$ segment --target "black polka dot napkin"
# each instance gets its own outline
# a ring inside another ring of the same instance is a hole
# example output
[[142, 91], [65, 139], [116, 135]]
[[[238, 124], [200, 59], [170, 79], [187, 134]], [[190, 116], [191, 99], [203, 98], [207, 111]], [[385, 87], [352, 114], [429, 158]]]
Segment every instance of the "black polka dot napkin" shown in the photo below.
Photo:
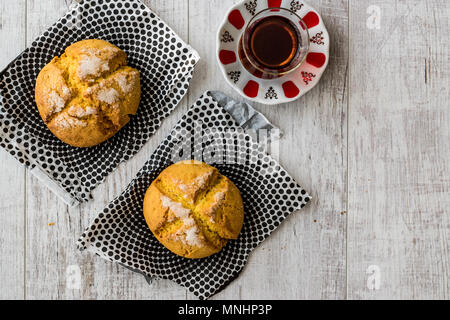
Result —
[[[178, 37], [168, 26], [147, 7], [138, 0], [102, 0], [90, 1], [86, 0], [72, 6], [70, 10], [0, 73], [0, 146], [5, 149], [68, 203], [72, 205], [89, 200], [91, 191], [122, 162], [135, 155], [160, 126], [162, 122], [178, 104], [187, 91], [195, 65], [199, 58], [198, 54]], [[61, 55], [66, 47], [77, 41], [92, 38], [103, 39], [115, 44], [127, 53], [129, 65], [138, 69], [141, 74], [142, 98], [137, 115], [133, 116], [129, 124], [113, 137], [101, 145], [86, 149], [74, 148], [59, 141], [48, 129], [40, 117], [34, 99], [35, 80], [39, 72], [53, 57]]]
[[[215, 92], [207, 92], [192, 106], [154, 153], [123, 193], [105, 208], [78, 240], [79, 250], [87, 250], [104, 258], [150, 277], [169, 279], [188, 289], [201, 299], [205, 299], [220, 291], [239, 275], [246, 263], [250, 253], [279, 226], [288, 215], [302, 208], [310, 201], [310, 197], [276, 161], [264, 152], [263, 147], [238, 125], [232, 116], [218, 102]], [[221, 173], [231, 179], [240, 190], [244, 204], [245, 216], [243, 229], [238, 239], [229, 241], [222, 251], [207, 258], [195, 260], [180, 257], [172, 253], [159, 243], [146, 224], [143, 214], [142, 205], [146, 190], [163, 169], [176, 162], [187, 159], [193, 159], [206, 162], [218, 168]]]

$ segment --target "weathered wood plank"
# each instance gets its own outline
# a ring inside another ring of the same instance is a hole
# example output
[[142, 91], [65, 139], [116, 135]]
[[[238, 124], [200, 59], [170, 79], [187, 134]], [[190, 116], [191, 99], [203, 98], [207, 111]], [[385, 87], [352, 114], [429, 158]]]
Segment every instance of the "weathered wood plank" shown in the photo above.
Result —
[[[2, 229], [0, 233], [0, 287], [3, 288], [0, 292], [0, 299], [24, 299], [24, 285], [25, 215], [24, 199], [25, 195], [25, 168], [4, 150], [0, 149], [0, 224]], [[18, 1], [4, 1], [0, 2], [0, 42], [1, 46], [0, 55], [0, 71], [25, 48], [25, 15], [26, 7], [25, 0]]]
[[[448, 3], [444, 0], [422, 1], [353, 1], [309, 0], [323, 15], [332, 39], [330, 64], [318, 87], [295, 103], [276, 107], [255, 106], [285, 131], [280, 145], [281, 163], [315, 197], [309, 207], [289, 218], [274, 235], [252, 254], [249, 264], [241, 276], [216, 298], [286, 298], [362, 299], [403, 298], [449, 298], [449, 221], [448, 212], [450, 190], [449, 147], [448, 79], [449, 43]], [[227, 9], [239, 0], [218, 1], [214, 0], [147, 0], [148, 4], [186, 40], [190, 41], [202, 57], [187, 98], [163, 124], [160, 130], [133, 160], [123, 165], [94, 192], [95, 201], [70, 210], [32, 176], [27, 174], [13, 158], [0, 149], [0, 222], [3, 227], [0, 237], [0, 283], [3, 288], [0, 298], [109, 299], [194, 298], [183, 289], [168, 281], [154, 281], [150, 287], [139, 275], [86, 253], [79, 253], [73, 243], [105, 204], [121, 192], [189, 105], [207, 89], [218, 89], [242, 100], [224, 81], [216, 63], [215, 50], [215, 33]], [[0, 69], [24, 48], [25, 39], [29, 43], [66, 11], [68, 0], [28, 0], [26, 16], [25, 0], [0, 2], [0, 44], [9, 43], [0, 50]], [[367, 8], [374, 5], [380, 7], [381, 19], [380, 29], [369, 29]], [[381, 285], [379, 290], [368, 290], [367, 279], [376, 267], [380, 269]], [[347, 142], [348, 149], [348, 210], [347, 205]], [[80, 270], [80, 289], [75, 283]]]
[[[181, 109], [186, 108], [186, 103], [185, 102], [165, 121], [159, 131], [136, 157], [120, 167], [100, 186], [94, 192], [94, 200], [77, 208], [69, 209], [49, 190], [44, 187], [33, 177], [29, 174], [26, 193], [34, 196], [27, 198], [27, 222], [30, 227], [27, 233], [27, 297], [32, 299], [183, 299], [186, 291], [170, 281], [155, 281], [149, 286], [143, 277], [117, 265], [112, 264], [88, 253], [79, 253], [75, 246], [75, 242], [84, 230], [109, 201], [113, 200], [125, 188], [172, 126], [180, 116]], [[30, 42], [63, 14], [67, 8], [64, 0], [29, 1], [28, 3], [28, 41]], [[160, 0], [147, 2], [154, 10], [159, 15], [185, 39], [187, 34], [187, 0]], [[79, 273], [79, 290], [76, 284], [77, 273]]]
[[[348, 4], [346, 0], [340, 1], [309, 1], [323, 16], [332, 40], [331, 62], [318, 87], [296, 102], [287, 105], [273, 106], [254, 105], [285, 132], [280, 144], [280, 162], [314, 197], [308, 208], [291, 216], [280, 228], [251, 255], [248, 265], [240, 277], [215, 298], [226, 299], [240, 298], [248, 299], [345, 299], [346, 279], [345, 251], [346, 247], [346, 216], [341, 213], [346, 211], [347, 147], [347, 118], [346, 72], [348, 61]], [[230, 6], [238, 1], [201, 0], [203, 1], [190, 1], [190, 22], [189, 35], [191, 44], [198, 50], [202, 58], [191, 88], [190, 104], [206, 89], [221, 90], [237, 99], [243, 100], [230, 86], [226, 85], [216, 61], [216, 31]]]
[[[351, 1], [350, 23], [350, 67], [349, 162], [348, 289], [349, 299], [448, 299], [450, 291], [449, 282], [449, 255], [450, 221], [448, 210], [450, 204], [449, 93], [449, 21], [450, 3], [444, 0], [422, 1]], [[380, 29], [368, 28], [375, 26], [377, 19], [381, 19]], [[379, 287], [373, 285], [378, 277]]]

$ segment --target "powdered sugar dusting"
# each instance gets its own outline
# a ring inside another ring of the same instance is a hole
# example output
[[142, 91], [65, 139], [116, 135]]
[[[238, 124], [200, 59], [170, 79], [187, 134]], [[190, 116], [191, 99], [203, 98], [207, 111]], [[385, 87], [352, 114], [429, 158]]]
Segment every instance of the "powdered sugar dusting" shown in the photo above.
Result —
[[215, 193], [213, 197], [213, 202], [211, 205], [205, 212], [209, 217], [210, 215], [210, 222], [215, 224], [216, 212], [218, 209], [222, 204], [225, 199], [226, 195], [226, 191], [219, 191]]
[[135, 72], [134, 72], [130, 75], [132, 75], [132, 79], [130, 81], [127, 77], [126, 73], [120, 73], [116, 76], [115, 80], [119, 86], [123, 93], [127, 94], [128, 93], [132, 91], [134, 83], [133, 79], [135, 76]]
[[219, 203], [223, 201], [225, 198], [226, 193], [224, 191], [220, 191], [216, 193], [213, 198], [215, 203]]
[[211, 171], [207, 173], [197, 177], [194, 180], [194, 184], [198, 186], [199, 188], [203, 188], [211, 176], [212, 176], [213, 172], [214, 171]]
[[67, 129], [75, 127], [85, 127], [88, 125], [86, 121], [82, 121], [78, 119], [70, 117], [69, 115], [65, 114], [60, 114], [55, 118], [54, 123], [57, 127], [64, 129]]
[[162, 205], [165, 208], [169, 208], [175, 215], [176, 216], [182, 220], [188, 219], [190, 216], [191, 211], [188, 209], [183, 207], [181, 203], [176, 202], [172, 200], [168, 197], [163, 195], [160, 197]]
[[71, 91], [67, 86], [63, 86], [62, 91], [64, 97], [70, 96], [71, 92]]
[[87, 106], [84, 110], [81, 106], [75, 105], [73, 106], [71, 106], [68, 111], [69, 115], [79, 118], [87, 117], [91, 115], [97, 114], [97, 109]]
[[84, 95], [87, 96], [91, 95], [98, 86], [96, 85], [89, 87], [85, 90]]
[[109, 65], [105, 61], [98, 57], [92, 54], [85, 54], [81, 59], [79, 63], [78, 74], [80, 78], [84, 80], [85, 79], [90, 76], [99, 76], [101, 72], [104, 72], [109, 70]]
[[180, 182], [177, 178], [174, 182], [182, 192], [187, 192], [195, 187], [199, 188], [200, 189], [204, 188], [204, 187], [209, 180], [212, 175], [213, 175], [214, 171], [211, 171], [207, 173], [202, 175], [195, 178], [191, 183], [187, 184], [180, 183]]
[[195, 221], [191, 215], [191, 210], [184, 208], [182, 204], [178, 202], [173, 201], [168, 197], [164, 195], [161, 195], [160, 198], [162, 206], [169, 209], [173, 212], [176, 217], [180, 219], [185, 227], [183, 230], [185, 234], [181, 238], [182, 241], [192, 246], [201, 246], [202, 242], [199, 236], [200, 231]]
[[117, 91], [113, 88], [103, 88], [97, 92], [97, 98], [101, 101], [105, 102], [109, 104], [113, 104], [117, 102], [119, 98], [119, 95]]
[[200, 238], [199, 237], [199, 230], [197, 226], [193, 226], [185, 231], [186, 241], [189, 245], [194, 246], [202, 246], [202, 242]]
[[48, 96], [48, 101], [51, 108], [52, 113], [57, 113], [61, 111], [65, 106], [66, 101], [55, 91], [51, 91]]

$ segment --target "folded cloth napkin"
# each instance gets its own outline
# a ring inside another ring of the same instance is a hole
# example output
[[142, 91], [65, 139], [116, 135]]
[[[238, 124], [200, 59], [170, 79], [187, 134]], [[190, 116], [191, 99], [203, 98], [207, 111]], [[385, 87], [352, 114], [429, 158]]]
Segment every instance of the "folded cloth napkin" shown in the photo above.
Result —
[[[71, 6], [69, 11], [35, 41], [0, 73], [0, 146], [29, 168], [32, 173], [71, 206], [89, 200], [91, 191], [124, 161], [128, 160], [136, 154], [160, 126], [162, 122], [176, 107], [187, 91], [195, 65], [199, 59], [197, 52], [179, 38], [173, 30], [139, 0], [90, 1], [86, 0]], [[93, 38], [107, 40], [127, 52], [129, 65], [138, 69], [141, 74], [142, 98], [138, 113], [131, 119], [130, 123], [112, 138], [98, 146], [85, 149], [71, 147], [58, 140], [48, 129], [40, 117], [34, 99], [35, 80], [39, 72], [53, 57], [61, 55], [69, 45], [80, 40]]]
[[[265, 118], [247, 104], [239, 103], [218, 92], [206, 92], [193, 105], [159, 146], [123, 193], [105, 208], [83, 234], [77, 243], [80, 250], [87, 250], [110, 261], [115, 262], [144, 275], [148, 278], [155, 277], [169, 279], [187, 288], [201, 299], [206, 299], [226, 287], [243, 269], [251, 252], [279, 226], [288, 215], [302, 208], [310, 201], [310, 197], [278, 163], [264, 151], [263, 147], [237, 123], [254, 123], [256, 129], [277, 130]], [[245, 213], [244, 224], [238, 240], [230, 240], [220, 252], [207, 258], [195, 260], [180, 257], [172, 253], [157, 241], [148, 227], [143, 215], [143, 201], [146, 190], [163, 169], [176, 162], [188, 159], [194, 159], [209, 163], [234, 182], [241, 192]]]

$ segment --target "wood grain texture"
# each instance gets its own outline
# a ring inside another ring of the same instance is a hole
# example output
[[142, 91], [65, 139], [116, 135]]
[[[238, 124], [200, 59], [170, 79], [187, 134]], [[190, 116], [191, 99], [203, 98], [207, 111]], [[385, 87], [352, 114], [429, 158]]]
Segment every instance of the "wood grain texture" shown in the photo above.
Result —
[[[25, 168], [4, 150], [0, 149], [0, 224], [1, 228], [0, 237], [0, 288], [0, 299], [24, 299], [24, 246], [25, 242], [24, 235], [25, 205], [24, 207], [25, 187]], [[25, 47], [25, 0], [20, 1], [4, 1], [0, 2], [0, 42], [1, 46], [0, 55], [0, 70], [3, 70], [9, 62], [17, 56]]]
[[[272, 236], [253, 252], [241, 276], [213, 299], [449, 299], [450, 181], [449, 57], [450, 5], [446, 0], [421, 1], [381, 0], [308, 0], [322, 14], [332, 42], [330, 64], [318, 86], [296, 102], [275, 107], [254, 105], [285, 132], [280, 144], [280, 163], [314, 198], [308, 207], [288, 218]], [[243, 99], [225, 83], [216, 62], [216, 31], [229, 7], [240, 0], [144, 0], [152, 9], [199, 52], [202, 59], [197, 67], [187, 96], [136, 157], [120, 166], [93, 194], [95, 200], [71, 210], [4, 151], [0, 149], [0, 299], [196, 299], [193, 295], [170, 281], [153, 281], [150, 285], [139, 275], [90, 254], [77, 252], [75, 241], [108, 202], [120, 194], [189, 106], [207, 89], [220, 90], [239, 100]], [[74, 0], [18, 0], [0, 2], [0, 44], [9, 43], [0, 47], [0, 69], [5, 65], [62, 15]], [[368, 266], [379, 266], [381, 283], [379, 290], [368, 290]], [[369, 29], [367, 23], [373, 23], [373, 5], [380, 9], [381, 29]], [[73, 283], [80, 271], [80, 288]]]
[[[346, 198], [347, 160], [346, 153], [347, 125], [346, 121], [347, 101], [345, 90], [346, 86], [346, 72], [348, 60], [348, 4], [346, 0], [340, 1], [309, 1], [323, 16], [332, 40], [331, 62], [320, 83], [315, 89], [294, 103], [277, 106], [253, 105], [284, 131], [284, 136], [280, 143], [280, 162], [306, 190], [311, 192], [313, 200], [308, 207], [288, 218], [269, 239], [253, 252], [246, 267], [240, 277], [214, 298], [221, 299], [345, 299], [346, 281], [345, 249], [346, 243], [346, 216], [340, 214], [346, 211]], [[190, 104], [206, 89], [220, 90], [239, 100], [244, 100], [232, 88], [225, 83], [216, 60], [216, 32], [230, 6], [240, 1], [207, 0], [190, 1], [190, 41], [192, 46], [198, 50], [202, 58], [191, 86]]]
[[[350, 26], [350, 70], [349, 161], [348, 289], [350, 299], [449, 299], [449, 251], [450, 229], [449, 207], [450, 203], [449, 92], [449, 21], [450, 5], [448, 1], [367, 1], [351, 1]], [[370, 29], [365, 26], [369, 15], [365, 12], [370, 5], [377, 5], [381, 10], [381, 29]], [[366, 269], [371, 265], [380, 267], [380, 290], [368, 290]]]

